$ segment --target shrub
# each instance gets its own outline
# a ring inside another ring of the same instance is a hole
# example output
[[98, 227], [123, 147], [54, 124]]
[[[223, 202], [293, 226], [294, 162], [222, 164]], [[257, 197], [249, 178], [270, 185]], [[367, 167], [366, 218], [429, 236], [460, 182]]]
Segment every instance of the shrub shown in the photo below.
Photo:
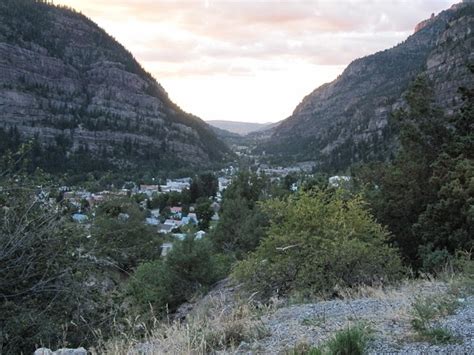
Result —
[[[115, 265], [124, 270], [129, 271], [138, 266], [140, 263], [156, 259], [160, 254], [160, 246], [162, 241], [157, 235], [156, 231], [143, 223], [145, 217], [144, 213], [140, 211], [136, 203], [127, 199], [119, 199], [109, 201], [100, 206], [96, 220], [95, 220], [91, 231], [92, 239], [97, 245], [97, 251], [99, 255], [107, 257], [113, 261]], [[128, 217], [121, 218], [121, 214]]]
[[328, 354], [341, 355], [361, 355], [365, 353], [367, 345], [369, 338], [369, 330], [361, 325], [356, 325], [358, 326], [349, 327], [335, 334], [333, 338], [328, 341], [326, 345], [328, 350]]
[[85, 231], [70, 223], [45, 201], [31, 193], [29, 187], [9, 185], [9, 189], [0, 189], [0, 289], [0, 353], [10, 354], [31, 353], [35, 350], [35, 345], [44, 344], [55, 347], [67, 343], [77, 345], [90, 343], [93, 337], [92, 330], [100, 327], [105, 333], [107, 324], [104, 320], [107, 316], [109, 306], [98, 290], [86, 285], [86, 281], [98, 274], [98, 268], [87, 259]]
[[433, 327], [422, 331], [421, 335], [425, 341], [426, 340], [433, 344], [448, 344], [457, 342], [458, 340], [449, 330], [444, 328], [438, 327]]
[[219, 255], [212, 255], [212, 246], [208, 240], [197, 240], [188, 237], [183, 241], [174, 243], [173, 248], [166, 258], [141, 264], [133, 275], [128, 284], [128, 293], [133, 299], [140, 313], [146, 313], [151, 309], [155, 315], [170, 309], [173, 310], [182, 303], [188, 300], [198, 292], [203, 291], [218, 280], [224, 277], [228, 270], [227, 259]]
[[401, 261], [396, 250], [387, 244], [388, 232], [380, 225], [376, 223], [365, 207], [364, 202], [358, 197], [350, 197], [344, 192], [339, 190], [335, 192], [317, 190], [310, 192], [304, 192], [284, 200], [273, 200], [266, 203], [263, 208], [271, 218], [269, 232], [255, 252], [238, 264], [233, 273], [234, 277], [243, 283], [251, 291], [258, 291], [264, 298], [276, 293], [285, 295], [296, 292], [310, 295], [315, 293], [329, 295], [339, 288], [393, 281], [401, 277], [402, 271]]
[[413, 328], [417, 333], [420, 340], [428, 341], [434, 344], [440, 344], [451, 343], [457, 341], [456, 337], [448, 330], [431, 324], [437, 319], [441, 317], [453, 314], [459, 306], [459, 303], [455, 297], [451, 295], [442, 295], [425, 298], [420, 298], [416, 299], [412, 306], [412, 318], [411, 323]]
[[331, 338], [329, 340], [318, 347], [313, 347], [305, 343], [300, 343], [290, 350], [285, 353], [289, 355], [320, 355], [324, 354], [331, 355], [361, 355], [366, 353], [367, 345], [370, 338], [371, 329], [361, 324], [356, 324], [358, 325], [351, 326], [339, 331]]

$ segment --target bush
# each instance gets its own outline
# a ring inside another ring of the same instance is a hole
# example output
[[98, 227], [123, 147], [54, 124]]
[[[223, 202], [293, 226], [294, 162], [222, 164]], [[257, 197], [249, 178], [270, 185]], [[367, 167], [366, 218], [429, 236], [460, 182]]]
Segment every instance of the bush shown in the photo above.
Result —
[[70, 223], [44, 200], [37, 196], [27, 187], [9, 185], [9, 189], [0, 189], [0, 298], [0, 353], [10, 354], [31, 353], [35, 350], [35, 345], [46, 344], [54, 347], [68, 343], [76, 346], [89, 343], [93, 338], [93, 330], [100, 328], [105, 332], [108, 323], [103, 321], [107, 316], [107, 302], [97, 290], [85, 285], [87, 280], [98, 272], [95, 265], [86, 258], [88, 252], [83, 244], [87, 232]]
[[413, 328], [417, 333], [420, 340], [428, 341], [434, 344], [443, 344], [456, 342], [457, 339], [449, 330], [433, 325], [434, 321], [442, 317], [454, 314], [459, 305], [458, 300], [452, 295], [448, 294], [416, 299], [412, 306], [412, 318], [411, 323]]
[[349, 327], [335, 334], [335, 335], [332, 339], [328, 341], [327, 345], [328, 353], [336, 355], [360, 355], [365, 354], [368, 340], [369, 340], [369, 330], [361, 325], [358, 325], [353, 327]]
[[196, 240], [189, 237], [183, 241], [174, 243], [173, 248], [165, 259], [144, 263], [139, 266], [129, 282], [128, 287], [128, 294], [133, 298], [138, 310], [142, 314], [152, 310], [154, 314], [161, 314], [169, 309], [173, 310], [182, 303], [188, 300], [198, 292], [203, 291], [228, 273], [228, 260], [222, 256], [212, 254], [212, 247], [208, 240]]
[[99, 209], [91, 231], [92, 240], [97, 243], [97, 251], [100, 256], [104, 256], [112, 260], [117, 267], [125, 271], [129, 271], [138, 266], [140, 263], [158, 258], [161, 252], [160, 247], [162, 241], [154, 229], [144, 224], [145, 214], [138, 207], [136, 203], [127, 199], [118, 199], [104, 203]]
[[337, 332], [332, 338], [318, 347], [313, 347], [308, 344], [304, 343], [299, 344], [289, 351], [285, 353], [289, 355], [320, 355], [324, 354], [331, 355], [361, 355], [366, 353], [367, 344], [370, 338], [371, 329], [361, 324], [359, 324], [349, 327]]
[[271, 200], [263, 206], [271, 219], [269, 232], [255, 252], [238, 264], [233, 273], [234, 277], [243, 283], [250, 291], [258, 291], [264, 298], [276, 293], [286, 295], [295, 291], [301, 293], [331, 295], [337, 288], [389, 282], [400, 278], [402, 273], [401, 261], [396, 250], [387, 244], [388, 233], [381, 225], [377, 224], [367, 210], [363, 201], [358, 197], [350, 197], [340, 190], [333, 192], [321, 190], [304, 192], [284, 200]]

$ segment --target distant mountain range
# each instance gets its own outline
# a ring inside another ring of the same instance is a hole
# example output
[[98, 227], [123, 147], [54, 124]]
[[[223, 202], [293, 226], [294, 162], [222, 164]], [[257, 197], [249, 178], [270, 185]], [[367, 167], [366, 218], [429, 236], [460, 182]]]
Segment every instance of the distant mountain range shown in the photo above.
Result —
[[185, 112], [172, 102], [160, 84], [140, 66], [131, 53], [85, 16], [67, 8], [47, 4], [43, 1], [27, 0], [1, 0], [0, 6], [0, 154], [17, 148], [20, 142], [31, 139], [35, 142], [34, 157], [36, 164], [48, 170], [66, 170], [145, 169], [175, 169], [185, 166], [205, 166], [225, 160], [232, 154], [229, 149], [201, 119]]
[[474, 35], [474, 4], [470, 1], [465, 1], [419, 24], [414, 34], [393, 48], [353, 61], [337, 79], [316, 89], [302, 100], [290, 117], [284, 120], [277, 126], [261, 135], [265, 137], [258, 147], [255, 153], [264, 153], [277, 161], [284, 162], [290, 159], [298, 161], [315, 160], [321, 169], [337, 171], [345, 169], [353, 163], [387, 159], [397, 149], [397, 132], [392, 131], [389, 122], [391, 113], [400, 108], [405, 107], [404, 94], [414, 79], [420, 75], [426, 77], [434, 92], [434, 102], [449, 115], [459, 109], [461, 102], [459, 87], [473, 88], [474, 78], [471, 69], [474, 63], [473, 39]]
[[205, 121], [212, 126], [234, 133], [244, 136], [250, 133], [256, 132], [264, 130], [269, 129], [279, 124], [277, 123], [257, 123], [245, 122], [233, 121], [215, 120]]

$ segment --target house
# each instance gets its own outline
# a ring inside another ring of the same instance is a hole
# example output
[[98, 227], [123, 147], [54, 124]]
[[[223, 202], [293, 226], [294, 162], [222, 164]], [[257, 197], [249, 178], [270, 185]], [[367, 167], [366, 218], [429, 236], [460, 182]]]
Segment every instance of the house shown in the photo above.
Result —
[[179, 222], [179, 224], [180, 226], [189, 224], [191, 220], [190, 221], [189, 217], [182, 217], [182, 218]]
[[348, 186], [349, 182], [351, 181], [351, 177], [349, 176], [333, 176], [329, 178], [329, 185], [333, 187], [341, 187]]
[[189, 189], [191, 180], [191, 178], [182, 178], [180, 179], [170, 180], [168, 179], [165, 185], [161, 185], [160, 187], [163, 192], [177, 192], [181, 193], [184, 189]]
[[197, 224], [199, 221], [197, 217], [196, 213], [188, 213], [187, 217], [191, 220], [192, 220], [193, 225], [194, 224]]
[[155, 193], [159, 193], [160, 189], [160, 186], [158, 185], [140, 185], [140, 188], [139, 192], [145, 194], [149, 197], [150, 197]]
[[195, 233], [195, 239], [199, 240], [203, 238], [206, 234], [206, 232], [201, 230]]
[[168, 242], [167, 243], [163, 243], [161, 246], [161, 256], [165, 257], [172, 249], [173, 248], [173, 244]]
[[164, 224], [159, 224], [158, 227], [158, 232], [160, 233], [167, 234], [172, 232], [176, 227], [174, 225]]
[[219, 219], [220, 219], [218, 214], [216, 211], [212, 217], [211, 216], [211, 221], [219, 221]]
[[179, 226], [179, 221], [178, 221], [171, 219], [166, 219], [164, 222], [165, 225], [170, 225], [176, 228], [177, 227]]
[[183, 225], [187, 225], [191, 224], [196, 225], [197, 223], [196, 219], [192, 216], [190, 217], [189, 215], [185, 217], [182, 217], [181, 221], [179, 221], [179, 225], [181, 226]]
[[158, 208], [156, 209], [154, 209], [150, 211], [152, 217], [159, 218], [160, 216], [160, 209]]
[[79, 213], [76, 213], [72, 215], [73, 222], [74, 221], [78, 223], [86, 223], [89, 219], [87, 215]]
[[171, 207], [170, 210], [172, 215], [178, 218], [181, 218], [182, 214], [182, 207]]
[[213, 202], [211, 205], [211, 207], [214, 212], [218, 212], [220, 209], [220, 204], [217, 202]]
[[146, 218], [146, 224], [149, 225], [154, 226], [158, 226], [159, 224], [159, 220], [157, 218], [153, 217], [148, 217], [150, 218]]
[[221, 192], [227, 188], [230, 185], [231, 181], [231, 180], [224, 177], [219, 177], [218, 180], [218, 191]]

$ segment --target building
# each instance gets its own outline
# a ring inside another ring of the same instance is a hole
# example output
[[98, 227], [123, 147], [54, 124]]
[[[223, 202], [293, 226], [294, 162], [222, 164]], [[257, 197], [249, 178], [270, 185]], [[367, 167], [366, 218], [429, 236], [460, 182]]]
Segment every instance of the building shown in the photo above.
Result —
[[172, 249], [173, 248], [173, 244], [168, 242], [167, 243], [163, 243], [161, 246], [161, 256], [165, 257]]

